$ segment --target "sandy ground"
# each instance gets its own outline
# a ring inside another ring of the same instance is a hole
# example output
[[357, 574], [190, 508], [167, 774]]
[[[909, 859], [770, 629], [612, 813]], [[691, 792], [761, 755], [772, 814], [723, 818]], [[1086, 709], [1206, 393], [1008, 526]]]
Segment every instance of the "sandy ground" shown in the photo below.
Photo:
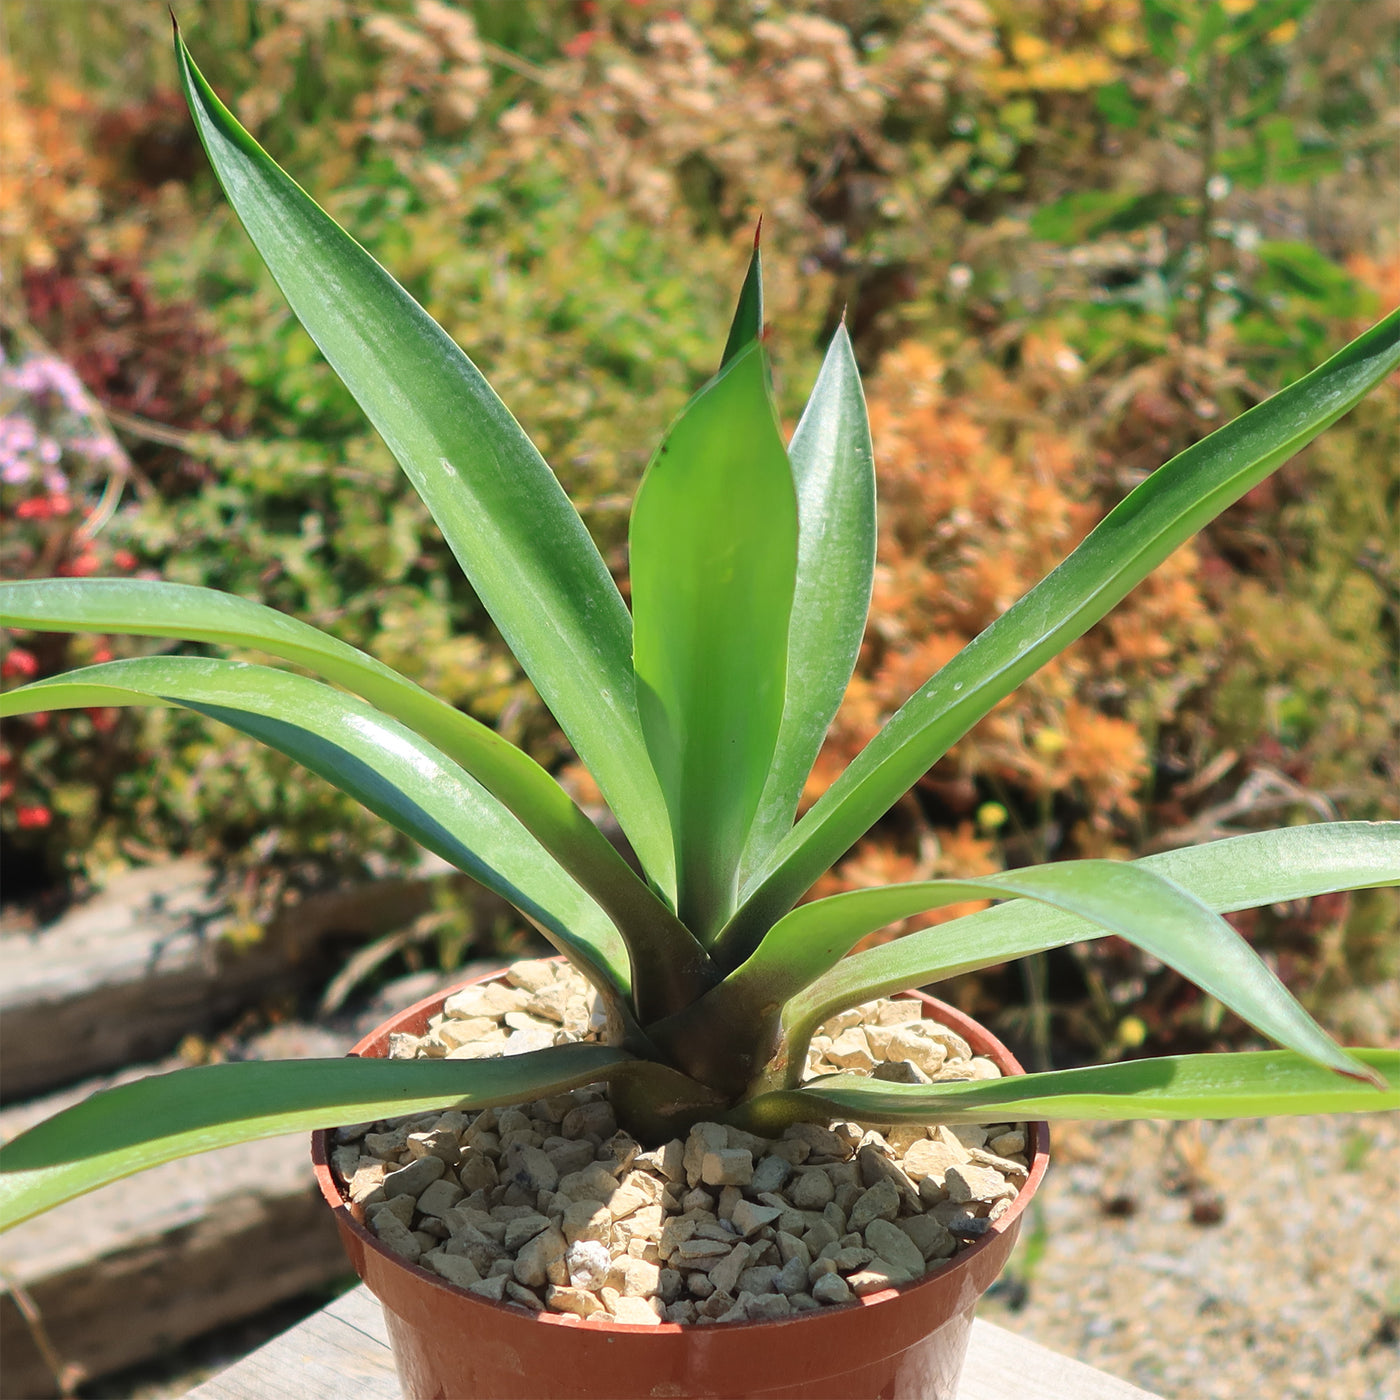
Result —
[[1061, 1125], [1052, 1135], [1052, 1166], [1007, 1275], [982, 1306], [981, 1316], [1173, 1400], [1400, 1400], [1400, 1113], [1179, 1125], [1131, 1124]]

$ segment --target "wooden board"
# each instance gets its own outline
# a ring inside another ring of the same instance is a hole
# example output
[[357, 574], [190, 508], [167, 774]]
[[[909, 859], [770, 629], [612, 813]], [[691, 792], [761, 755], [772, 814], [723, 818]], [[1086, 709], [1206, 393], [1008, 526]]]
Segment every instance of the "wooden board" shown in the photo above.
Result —
[[12, 1102], [89, 1076], [169, 1053], [187, 1033], [210, 1034], [246, 1007], [276, 991], [303, 985], [325, 966], [317, 956], [333, 935], [373, 937], [405, 924], [432, 905], [434, 877], [449, 867], [438, 861], [419, 878], [389, 880], [308, 897], [278, 916], [252, 945], [238, 946], [220, 937], [221, 921], [228, 922], [207, 865], [187, 858], [125, 873], [99, 894], [36, 932], [0, 932], [0, 1101]]
[[[18, 1298], [37, 1313], [58, 1363], [80, 1378], [94, 1378], [160, 1354], [174, 1344], [253, 1315], [277, 1303], [346, 1276], [348, 1267], [329, 1213], [314, 1186], [306, 1133], [231, 1147], [164, 1165], [77, 1199], [0, 1235], [0, 1398], [56, 1395], [55, 1368], [46, 1363]], [[370, 1005], [331, 1028], [283, 1022], [239, 1043], [239, 1054], [256, 1059], [342, 1056], [363, 1030], [448, 982], [471, 974], [479, 965], [470, 964], [453, 974], [415, 974], [381, 989]], [[180, 1067], [172, 1058], [98, 1077], [0, 1110], [0, 1142], [104, 1087]]]
[[968, 1357], [958, 1391], [959, 1400], [1064, 1400], [1160, 1400], [1157, 1396], [1123, 1380], [1062, 1355], [995, 1324], [978, 1319], [974, 1323]]
[[[380, 1307], [365, 1287], [361, 1286], [187, 1394], [186, 1400], [345, 1400], [402, 1400]], [[961, 1400], [1100, 1400], [1157, 1400], [1152, 1394], [979, 1319], [974, 1324], [970, 1348], [958, 1394]]]
[[189, 1400], [323, 1400], [347, 1400], [401, 1400], [401, 1392], [389, 1349], [382, 1309], [363, 1284], [187, 1394]]
[[38, 1315], [56, 1359], [79, 1378], [101, 1376], [169, 1350], [171, 1346], [343, 1277], [349, 1269], [330, 1214], [314, 1186], [306, 1134], [241, 1145], [162, 1166], [71, 1202], [0, 1237], [0, 1396], [31, 1399], [58, 1394], [57, 1384], [14, 1294], [18, 1288]]

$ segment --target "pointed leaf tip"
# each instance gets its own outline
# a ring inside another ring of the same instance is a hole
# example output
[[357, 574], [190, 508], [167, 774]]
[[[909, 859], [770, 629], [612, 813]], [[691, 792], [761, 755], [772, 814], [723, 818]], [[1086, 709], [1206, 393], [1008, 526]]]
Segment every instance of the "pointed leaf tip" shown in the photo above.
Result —
[[1342, 1067], [1335, 1067], [1335, 1072], [1341, 1076], [1369, 1085], [1381, 1092], [1389, 1091], [1393, 1087], [1390, 1083], [1375, 1067], [1363, 1066], [1355, 1070]]
[[[744, 874], [758, 867], [792, 825], [802, 788], [832, 718], [849, 683], [864, 632], [871, 594], [876, 540], [875, 475], [866, 408], [847, 332], [838, 327], [788, 451], [799, 508], [798, 560], [789, 633], [784, 709], [779, 741], [744, 858]], [[760, 339], [767, 344], [771, 332], [767, 328]]]
[[740, 293], [721, 360], [721, 370], [752, 343], [763, 339], [764, 329], [761, 253], [759, 247], [761, 220], [755, 234], [753, 251]]
[[678, 914], [703, 943], [732, 913], [738, 862], [771, 763], [782, 716], [787, 639], [797, 553], [797, 507], [792, 475], [767, 387], [767, 366], [762, 350], [750, 339], [717, 377], [693, 399], [667, 435], [667, 454], [654, 457], [636, 494], [630, 531], [635, 666], [642, 728], [670, 812], [678, 869]]
[[761, 236], [763, 221], [763, 216], [760, 212], [754, 234], [753, 243], [753, 248], [756, 253], [760, 250]]

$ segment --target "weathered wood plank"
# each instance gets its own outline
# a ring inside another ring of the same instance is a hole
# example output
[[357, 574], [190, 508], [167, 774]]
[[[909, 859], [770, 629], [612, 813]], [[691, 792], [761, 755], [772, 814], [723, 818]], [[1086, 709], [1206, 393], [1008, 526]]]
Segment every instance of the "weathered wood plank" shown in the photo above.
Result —
[[1062, 1355], [995, 1324], [977, 1318], [974, 1323], [969, 1351], [958, 1393], [960, 1400], [1016, 1400], [1025, 1395], [1045, 1400], [1159, 1400], [1156, 1396], [1123, 1380]]
[[[31, 1298], [60, 1361], [81, 1377], [93, 1378], [159, 1354], [175, 1343], [262, 1311], [278, 1302], [347, 1275], [348, 1267], [330, 1216], [314, 1187], [307, 1135], [297, 1134], [175, 1161], [90, 1194], [0, 1235], [0, 1397], [51, 1395], [55, 1385], [10, 1287]], [[277, 1024], [239, 1044], [240, 1055], [260, 1059], [342, 1056], [364, 1030], [448, 982], [494, 965], [491, 961], [446, 973], [411, 975], [380, 990], [369, 1005], [330, 1028], [298, 1023]], [[1, 1142], [103, 1087], [180, 1067], [175, 1058], [120, 1071], [0, 1110]]]
[[353, 1397], [357, 1400], [401, 1400], [401, 1393], [389, 1349], [382, 1309], [363, 1285], [342, 1296], [320, 1312], [189, 1393], [189, 1400], [316, 1400], [320, 1397]]
[[220, 902], [214, 893], [210, 869], [198, 860], [186, 859], [125, 873], [99, 894], [37, 932], [0, 932], [0, 1101], [10, 1102], [122, 1066], [166, 1054], [188, 1033], [210, 1033], [272, 989], [302, 984], [319, 970], [316, 954], [332, 934], [376, 936], [407, 922], [430, 906], [439, 862], [418, 878], [385, 881], [308, 897], [273, 920], [257, 943], [241, 947], [219, 937]]
[[0, 1237], [0, 1265], [6, 1286], [0, 1292], [0, 1396], [42, 1397], [58, 1393], [53, 1376], [11, 1290], [22, 1288], [38, 1313], [56, 1358], [79, 1377], [97, 1377], [163, 1352], [171, 1346], [344, 1276], [348, 1268], [333, 1222], [315, 1188], [305, 1134], [241, 1145], [166, 1165], [71, 1202]]
[[[350, 1393], [364, 1400], [401, 1400], [381, 1309], [363, 1285], [187, 1394], [186, 1400], [341, 1400]], [[979, 1319], [975, 1322], [958, 1400], [1016, 1400], [1028, 1394], [1039, 1400], [1158, 1400], [1152, 1394]]]
[[[12, 1290], [22, 1290], [39, 1318], [54, 1353], [73, 1374], [92, 1378], [158, 1354], [172, 1344], [246, 1316], [344, 1275], [346, 1266], [335, 1231], [314, 1187], [306, 1136], [302, 1134], [242, 1145], [167, 1164], [75, 1200], [0, 1237], [0, 1394], [34, 1396], [55, 1394], [54, 1379]], [[0, 1140], [5, 1140], [100, 1088], [179, 1066], [174, 1060], [136, 1067], [0, 1110]], [[262, 1055], [276, 1040], [283, 1054], [337, 1056], [348, 1048], [351, 1033], [282, 1025], [247, 1043], [247, 1052]]]

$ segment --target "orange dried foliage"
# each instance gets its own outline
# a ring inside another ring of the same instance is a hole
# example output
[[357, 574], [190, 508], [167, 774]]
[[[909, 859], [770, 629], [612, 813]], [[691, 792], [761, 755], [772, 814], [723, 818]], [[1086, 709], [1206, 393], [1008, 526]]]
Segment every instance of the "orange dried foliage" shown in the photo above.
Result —
[[92, 109], [88, 95], [60, 79], [50, 83], [43, 103], [27, 101], [28, 83], [5, 55], [0, 55], [0, 166], [6, 173], [0, 184], [0, 243], [9, 276], [16, 266], [43, 268], [52, 266], [57, 256], [56, 246], [71, 237], [73, 228], [95, 223], [102, 211], [100, 196], [91, 175], [92, 157], [81, 138]]
[[[973, 878], [994, 873], [1002, 868], [994, 841], [977, 835], [972, 822], [962, 822], [951, 830], [923, 833], [916, 853], [903, 852], [891, 842], [878, 836], [864, 840], [840, 866], [826, 873], [811, 890], [807, 899], [816, 899], [851, 890], [943, 878]], [[867, 936], [856, 945], [856, 950], [874, 946], [913, 931], [947, 922], [988, 907], [990, 900], [969, 900], [928, 911], [896, 922]]]
[[[869, 389], [880, 498], [878, 564], [871, 615], [856, 675], [803, 796], [813, 802], [904, 701], [1072, 549], [1104, 514], [1118, 492], [1093, 469], [1087, 438], [1061, 424], [1081, 421], [1074, 390], [1082, 369], [1069, 347], [1044, 334], [1026, 337], [1014, 372], [983, 363], [954, 377], [927, 346], [906, 342], [883, 359]], [[1063, 796], [1084, 813], [1085, 838], [1101, 846], [1139, 813], [1139, 791], [1150, 773], [1152, 727], [1170, 717], [1181, 695], [1209, 675], [1218, 628], [1197, 585], [1198, 558], [1190, 547], [1178, 551], [1106, 620], [1004, 700], [944, 757], [924, 779], [939, 837], [930, 869], [953, 877], [997, 868], [995, 841], [976, 835], [967, 818], [982, 791], [1005, 794], [1037, 810]], [[908, 877], [921, 858], [893, 853], [877, 838], [863, 846], [818, 888], [830, 891]]]
[[1375, 293], [1380, 300], [1382, 309], [1387, 311], [1400, 305], [1400, 252], [1394, 252], [1385, 257], [1376, 257], [1363, 253], [1354, 254], [1345, 261], [1346, 270], [1363, 286]]

